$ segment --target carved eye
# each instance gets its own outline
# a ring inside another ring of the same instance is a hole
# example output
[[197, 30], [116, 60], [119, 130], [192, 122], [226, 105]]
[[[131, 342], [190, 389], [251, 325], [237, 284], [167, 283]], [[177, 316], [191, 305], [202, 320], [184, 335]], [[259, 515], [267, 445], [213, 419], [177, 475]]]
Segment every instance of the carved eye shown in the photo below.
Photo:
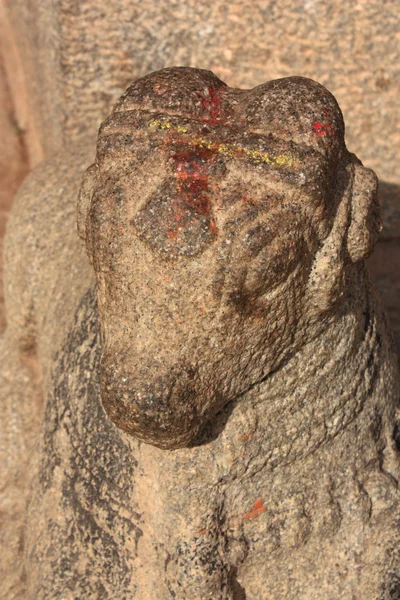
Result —
[[256, 297], [265, 293], [285, 281], [304, 257], [304, 241], [301, 234], [301, 228], [292, 215], [272, 215], [268, 221], [253, 225], [244, 235], [241, 241], [246, 254], [246, 274], [243, 285], [243, 291], [247, 294]]
[[249, 266], [244, 284], [244, 291], [256, 297], [266, 293], [285, 281], [302, 259], [303, 253], [303, 244], [301, 240], [296, 240], [294, 236], [274, 238], [271, 244], [266, 245], [256, 256]]
[[253, 257], [257, 256], [260, 251], [265, 248], [265, 246], [271, 243], [275, 237], [273, 232], [269, 226], [265, 224], [258, 224], [253, 227], [244, 235], [243, 242], [245, 247], [249, 254]]

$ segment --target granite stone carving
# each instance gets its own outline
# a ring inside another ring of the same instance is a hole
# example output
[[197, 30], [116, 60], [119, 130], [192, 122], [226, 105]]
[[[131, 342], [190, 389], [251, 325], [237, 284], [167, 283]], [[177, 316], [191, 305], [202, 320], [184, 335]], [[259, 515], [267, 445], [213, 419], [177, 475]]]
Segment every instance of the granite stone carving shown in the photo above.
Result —
[[[380, 231], [376, 176], [345, 148], [343, 118], [335, 99], [322, 85], [299, 76], [276, 80], [249, 90], [230, 89], [209, 71], [179, 67], [161, 70], [133, 82], [100, 129], [94, 163], [90, 147], [78, 146], [37, 169], [26, 182], [15, 204], [6, 240], [6, 302], [8, 326], [0, 351], [4, 367], [0, 384], [7, 471], [3, 507], [15, 520], [0, 533], [9, 550], [0, 598], [185, 600], [389, 600], [400, 596], [400, 462], [399, 378], [392, 340], [365, 266]], [[78, 205], [78, 238], [75, 228], [77, 191], [84, 171]]]

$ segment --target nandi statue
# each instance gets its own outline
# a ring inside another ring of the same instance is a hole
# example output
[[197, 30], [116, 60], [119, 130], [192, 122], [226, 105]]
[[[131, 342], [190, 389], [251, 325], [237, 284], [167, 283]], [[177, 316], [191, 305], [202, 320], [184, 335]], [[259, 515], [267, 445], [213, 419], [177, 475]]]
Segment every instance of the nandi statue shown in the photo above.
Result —
[[[134, 81], [101, 127], [93, 166], [90, 148], [73, 147], [33, 173], [24, 185], [15, 204], [6, 242], [6, 300], [8, 327], [2, 344], [3, 376], [0, 388], [3, 418], [6, 507], [15, 520], [3, 533], [9, 556], [4, 584], [8, 599], [57, 600], [388, 600], [400, 597], [400, 525], [398, 391], [396, 360], [384, 317], [364, 266], [380, 231], [376, 177], [345, 147], [343, 118], [335, 99], [323, 86], [302, 77], [281, 78], [250, 90], [230, 89], [209, 71], [170, 67]], [[76, 196], [84, 169], [78, 205], [78, 235], [76, 231]]]

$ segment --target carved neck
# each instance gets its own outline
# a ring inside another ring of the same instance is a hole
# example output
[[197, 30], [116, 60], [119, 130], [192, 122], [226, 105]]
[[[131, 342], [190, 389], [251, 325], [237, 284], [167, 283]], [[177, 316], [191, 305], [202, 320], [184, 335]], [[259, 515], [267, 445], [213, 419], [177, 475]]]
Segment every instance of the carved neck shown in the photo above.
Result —
[[238, 405], [245, 411], [250, 402], [258, 416], [259, 428], [263, 437], [263, 450], [269, 458], [269, 463], [274, 465], [287, 463], [309, 454], [344, 430], [362, 411], [367, 399], [373, 391], [379, 370], [380, 360], [381, 338], [379, 334], [374, 300], [363, 272], [354, 288], [358, 290], [358, 298], [350, 292], [340, 312], [326, 321], [322, 334], [301, 349], [283, 367], [247, 392]]

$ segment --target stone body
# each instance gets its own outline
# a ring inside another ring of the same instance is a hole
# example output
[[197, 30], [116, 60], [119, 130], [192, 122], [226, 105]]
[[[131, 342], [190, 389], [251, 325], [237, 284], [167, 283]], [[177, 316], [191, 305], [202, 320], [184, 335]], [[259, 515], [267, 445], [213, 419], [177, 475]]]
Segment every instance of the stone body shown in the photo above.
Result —
[[[380, 227], [376, 198], [376, 177], [345, 149], [343, 119], [334, 97], [315, 81], [296, 77], [273, 81], [251, 90], [230, 89], [208, 71], [178, 68], [156, 72], [133, 83], [100, 129], [95, 161], [90, 147], [80, 146], [40, 167], [26, 181], [14, 206], [6, 241], [6, 304], [8, 325], [1, 347], [2, 463], [7, 465], [1, 511], [8, 515], [1, 533], [6, 551], [0, 597], [9, 599], [268, 600], [389, 600], [400, 597], [400, 531], [398, 375], [392, 341], [363, 262], [373, 249]], [[78, 229], [87, 249], [76, 234], [76, 198], [84, 171], [78, 206]]]

